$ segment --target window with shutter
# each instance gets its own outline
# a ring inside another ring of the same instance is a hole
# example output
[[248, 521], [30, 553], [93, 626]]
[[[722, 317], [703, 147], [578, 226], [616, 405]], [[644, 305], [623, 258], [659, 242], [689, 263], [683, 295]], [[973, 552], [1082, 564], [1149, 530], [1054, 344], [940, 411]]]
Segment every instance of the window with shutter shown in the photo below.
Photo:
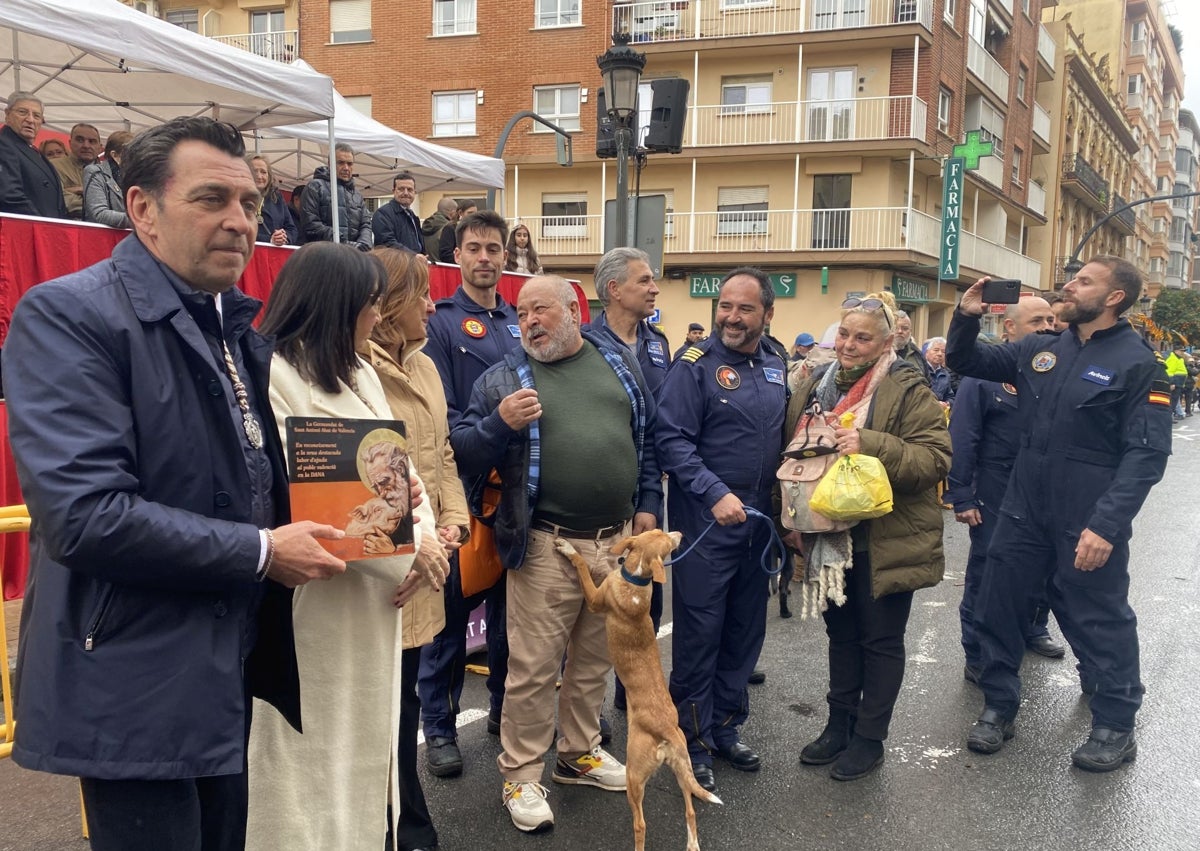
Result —
[[349, 43], [370, 41], [372, 37], [371, 24], [371, 0], [330, 0], [331, 43]]

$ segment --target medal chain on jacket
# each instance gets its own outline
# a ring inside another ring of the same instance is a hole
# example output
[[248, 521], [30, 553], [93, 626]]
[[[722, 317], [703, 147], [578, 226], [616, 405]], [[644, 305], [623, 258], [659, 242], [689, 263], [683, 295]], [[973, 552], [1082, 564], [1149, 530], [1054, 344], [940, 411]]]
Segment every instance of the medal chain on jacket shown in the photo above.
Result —
[[232, 385], [237, 403], [242, 415], [244, 431], [250, 446], [257, 450], [262, 449], [264, 444], [263, 435], [260, 425], [250, 409], [247, 390], [240, 378], [230, 350], [226, 341], [222, 338], [222, 344], [226, 369]]

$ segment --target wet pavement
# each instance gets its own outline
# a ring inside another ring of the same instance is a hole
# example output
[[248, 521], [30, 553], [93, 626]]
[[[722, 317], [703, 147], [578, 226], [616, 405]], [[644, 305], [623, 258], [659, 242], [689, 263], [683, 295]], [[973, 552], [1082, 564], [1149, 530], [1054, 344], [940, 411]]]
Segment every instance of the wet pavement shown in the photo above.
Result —
[[[1069, 754], [1088, 735], [1089, 717], [1072, 661], [1027, 656], [1023, 670], [1025, 693], [1014, 739], [998, 755], [983, 757], [965, 749], [965, 732], [982, 707], [979, 691], [964, 681], [956, 615], [967, 548], [967, 531], [946, 511], [947, 575], [941, 586], [917, 593], [907, 635], [907, 672], [881, 769], [850, 784], [832, 781], [824, 768], [800, 766], [797, 753], [824, 727], [825, 635], [819, 621], [780, 618], [775, 598], [770, 601], [767, 639], [760, 665], [768, 674], [766, 684], [751, 688], [752, 716], [742, 735], [764, 758], [759, 773], [741, 773], [718, 761], [716, 776], [723, 807], [696, 802], [701, 846], [707, 849], [828, 849], [832, 851], [932, 851], [970, 849], [993, 851], [1107, 851], [1111, 849], [1200, 850], [1200, 594], [1199, 521], [1191, 506], [1200, 477], [1200, 416], [1175, 427], [1175, 454], [1134, 526], [1131, 599], [1139, 620], [1146, 699], [1138, 720], [1139, 758], [1113, 774], [1093, 775], [1071, 767]], [[527, 848], [542, 851], [630, 848], [630, 813], [623, 794], [552, 784], [545, 773], [557, 826], [543, 835], [516, 832], [500, 804], [501, 781], [494, 764], [500, 747], [475, 710], [459, 732], [467, 770], [456, 780], [422, 776], [444, 851]], [[44, 851], [87, 848], [79, 833], [77, 785], [69, 779], [29, 773], [0, 760], [0, 851]], [[683, 806], [672, 776], [663, 768], [651, 782], [646, 798], [649, 849], [685, 848]], [[469, 677], [463, 708], [486, 709], [483, 677]], [[605, 711], [617, 730], [610, 751], [624, 755], [624, 717], [607, 703]], [[662, 639], [663, 662], [669, 666], [671, 636]], [[313, 788], [313, 806], [319, 806], [320, 789]]]

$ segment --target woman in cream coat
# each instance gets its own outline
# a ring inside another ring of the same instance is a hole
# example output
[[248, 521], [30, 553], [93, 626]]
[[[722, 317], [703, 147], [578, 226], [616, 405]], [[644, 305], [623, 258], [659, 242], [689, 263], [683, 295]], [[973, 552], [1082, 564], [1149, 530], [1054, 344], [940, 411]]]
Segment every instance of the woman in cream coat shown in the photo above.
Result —
[[[411, 570], [420, 572], [424, 582], [439, 590], [449, 569], [428, 498], [414, 508], [416, 554], [352, 561], [344, 574], [295, 592], [293, 610], [300, 677], [303, 735], [297, 734], [268, 704], [256, 702], [250, 739], [250, 796], [247, 849], [379, 851], [400, 812], [396, 758], [400, 715], [401, 613], [395, 596]], [[284, 267], [275, 283], [262, 325], [263, 333], [276, 336], [276, 353], [272, 362], [270, 398], [280, 430], [288, 415], [392, 419], [382, 387], [373, 370], [355, 354], [377, 322], [386, 278], [377, 260], [343, 244], [316, 243], [299, 250]]]
[[[393, 248], [377, 248], [373, 251], [387, 270], [388, 288], [382, 303], [382, 319], [374, 329], [366, 356], [380, 379], [393, 416], [410, 425], [409, 457], [424, 483], [442, 542], [449, 550], [458, 549], [468, 533], [470, 516], [448, 436], [447, 405], [441, 380], [433, 361], [421, 351], [425, 344], [428, 319], [435, 309], [430, 297], [428, 264], [423, 256]], [[417, 584], [404, 605], [401, 730], [399, 743], [401, 804], [398, 844], [401, 851], [432, 848], [439, 843], [426, 803], [417, 770], [417, 739], [420, 711], [417, 683], [421, 646], [429, 644], [445, 625], [444, 597], [424, 584]]]

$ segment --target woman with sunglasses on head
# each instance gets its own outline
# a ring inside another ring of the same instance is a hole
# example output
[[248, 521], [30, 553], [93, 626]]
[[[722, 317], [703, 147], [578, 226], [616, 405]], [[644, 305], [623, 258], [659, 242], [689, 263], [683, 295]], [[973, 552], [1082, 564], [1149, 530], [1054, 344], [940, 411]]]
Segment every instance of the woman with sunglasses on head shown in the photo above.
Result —
[[[425, 484], [434, 517], [439, 543], [447, 550], [457, 550], [468, 536], [470, 514], [450, 443], [444, 388], [435, 364], [422, 350], [426, 344], [428, 320], [435, 310], [430, 294], [428, 260], [422, 255], [394, 248], [378, 247], [371, 253], [383, 263], [388, 282], [381, 306], [381, 318], [362, 353], [377, 373], [393, 416], [405, 422], [410, 430], [409, 457]], [[417, 688], [421, 648], [442, 631], [446, 621], [443, 595], [411, 576], [398, 588], [397, 599], [403, 606], [400, 736], [398, 757], [400, 762], [399, 786], [400, 812], [396, 846], [402, 851], [436, 848], [438, 839], [417, 771], [417, 742], [421, 706]]]
[[[255, 704], [249, 749], [250, 779], [247, 849], [300, 851], [376, 851], [397, 846], [385, 842], [400, 816], [398, 746], [401, 704], [402, 612], [395, 599], [411, 570], [439, 593], [449, 566], [439, 544], [429, 498], [411, 508], [410, 492], [390, 464], [379, 473], [369, 473], [383, 508], [413, 512], [416, 555], [388, 555], [351, 561], [343, 575], [295, 589], [292, 605], [301, 696], [302, 736], [265, 702]], [[388, 281], [380, 261], [348, 245], [321, 242], [305, 246], [290, 257], [275, 282], [260, 330], [276, 339], [270, 374], [270, 402], [286, 446], [285, 419], [291, 416], [394, 420], [380, 382], [372, 368], [358, 355], [380, 317], [379, 305]]]
[[883, 745], [904, 674], [904, 636], [914, 590], [937, 584], [943, 576], [942, 518], [934, 490], [949, 470], [951, 446], [943, 412], [918, 369], [896, 356], [893, 346], [895, 301], [889, 292], [845, 300], [835, 342], [836, 360], [801, 382], [788, 403], [786, 426], [790, 435], [816, 416], [835, 426], [839, 455], [862, 454], [880, 459], [892, 486], [894, 509], [882, 517], [861, 521], [846, 531], [800, 536], [805, 563], [804, 609], [822, 611], [829, 640], [829, 720], [822, 734], [801, 751], [802, 764], [831, 765], [830, 776], [838, 780], [857, 780], [883, 763]]
[[535, 275], [543, 272], [538, 255], [532, 243], [530, 232], [527, 226], [523, 224], [518, 224], [513, 228], [506, 246], [507, 256], [505, 270]]

